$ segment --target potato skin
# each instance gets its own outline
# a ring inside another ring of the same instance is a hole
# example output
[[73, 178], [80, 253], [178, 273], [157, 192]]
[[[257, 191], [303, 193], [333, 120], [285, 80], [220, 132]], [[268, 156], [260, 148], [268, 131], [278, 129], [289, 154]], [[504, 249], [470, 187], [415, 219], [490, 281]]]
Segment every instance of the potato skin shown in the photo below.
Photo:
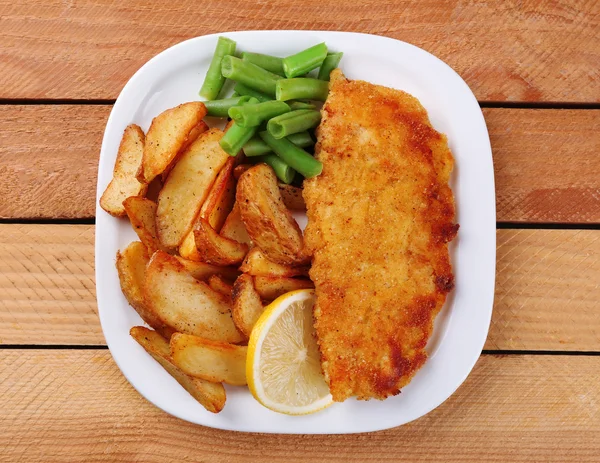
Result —
[[305, 263], [307, 258], [303, 251], [303, 242], [301, 230], [292, 215], [283, 202], [274, 171], [265, 164], [259, 164], [249, 169], [241, 175], [238, 184], [236, 199], [240, 209], [240, 213], [248, 234], [255, 245], [259, 247], [270, 260], [281, 264], [294, 265]]

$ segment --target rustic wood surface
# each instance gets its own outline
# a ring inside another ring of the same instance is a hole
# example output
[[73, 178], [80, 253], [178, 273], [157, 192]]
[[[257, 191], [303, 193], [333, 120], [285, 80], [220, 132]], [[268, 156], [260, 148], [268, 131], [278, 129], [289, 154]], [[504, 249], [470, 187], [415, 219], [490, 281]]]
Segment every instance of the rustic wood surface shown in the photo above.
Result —
[[3, 77], [0, 98], [45, 98], [114, 99], [125, 83], [142, 64], [167, 47], [194, 36], [236, 30], [283, 29], [336, 30], [378, 34], [412, 43], [438, 56], [459, 72], [473, 90], [479, 100], [498, 101], [600, 102], [600, 84], [598, 63], [600, 59], [600, 3], [594, 0], [568, 2], [530, 0], [460, 1], [412, 0], [407, 2], [364, 0], [345, 2], [327, 0], [250, 2], [209, 0], [200, 3], [190, 0], [175, 2], [140, 0], [125, 2], [103, 0], [91, 2], [52, 0], [41, 2], [30, 0], [16, 2], [1, 0], [0, 57], [0, 73]]
[[[493, 149], [497, 195], [497, 219], [504, 222], [600, 223], [600, 155], [600, 110], [503, 109], [489, 108], [484, 110]], [[90, 105], [10, 105], [0, 107], [0, 174], [4, 180], [0, 185], [0, 217], [16, 219], [57, 218], [89, 218], [94, 216], [97, 166], [103, 130], [111, 107]]]
[[0, 361], [3, 377], [0, 387], [0, 395], [7, 397], [0, 422], [0, 446], [7, 461], [59, 461], [72, 462], [93, 461], [128, 462], [198, 461], [207, 462], [364, 462], [405, 461], [482, 462], [597, 462], [600, 451], [600, 387], [596, 378], [600, 363], [599, 357], [535, 356], [482, 356], [471, 375], [455, 394], [437, 409], [417, 421], [395, 429], [369, 434], [328, 436], [293, 436], [226, 432], [189, 424], [168, 415], [148, 403], [127, 383], [107, 351], [14, 350], [5, 352]]
[[[0, 461], [49, 462], [80, 461], [326, 462], [599, 462], [600, 451], [600, 174], [600, 2], [593, 0], [560, 1], [518, 0], [391, 1], [359, 0], [348, 2], [329, 0], [249, 2], [208, 0], [203, 2], [49, 0], [45, 2], [0, 0], [0, 350]], [[245, 434], [214, 430], [177, 420], [146, 402], [123, 377], [106, 349], [97, 314], [94, 277], [94, 228], [96, 173], [102, 134], [113, 102], [127, 80], [148, 59], [173, 44], [201, 34], [247, 29], [302, 29], [355, 31], [382, 35], [410, 42], [440, 57], [461, 74], [483, 106], [493, 150], [497, 198], [497, 274], [494, 313], [484, 353], [466, 382], [439, 408], [409, 425], [377, 433], [331, 436]]]
[[[600, 320], [597, 303], [600, 299], [600, 230], [497, 230], [498, 245], [497, 276], [494, 312], [486, 349], [513, 350], [600, 351]], [[105, 344], [97, 319], [94, 280], [94, 227], [90, 225], [40, 225], [0, 224], [0, 275], [0, 339], [3, 344], [96, 345]]]

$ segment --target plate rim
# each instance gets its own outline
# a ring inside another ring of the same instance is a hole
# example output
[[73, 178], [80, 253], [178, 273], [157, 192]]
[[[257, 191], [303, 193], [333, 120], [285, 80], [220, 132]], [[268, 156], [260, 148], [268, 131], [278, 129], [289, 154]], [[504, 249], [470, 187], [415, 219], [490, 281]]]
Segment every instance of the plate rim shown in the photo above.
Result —
[[[101, 224], [108, 220], [115, 220], [100, 208], [98, 201], [105, 187], [105, 183], [100, 181], [100, 172], [103, 167], [104, 154], [109, 137], [109, 133], [123, 98], [137, 82], [149, 67], [167, 53], [173, 53], [176, 49], [185, 47], [192, 42], [211, 39], [221, 36], [233, 37], [247, 34], [268, 35], [285, 33], [322, 35], [327, 34], [360, 36], [400, 44], [421, 53], [428, 55], [428, 59], [433, 59], [452, 73], [468, 90], [467, 94], [476, 103], [479, 110], [478, 115], [483, 125], [486, 152], [491, 183], [491, 209], [487, 224], [480, 229], [489, 228], [493, 217], [493, 233], [488, 231], [489, 237], [493, 242], [492, 249], [487, 249], [490, 254], [487, 259], [491, 260], [491, 271], [485, 282], [492, 288], [485, 305], [487, 315], [485, 329], [480, 332], [477, 344], [483, 349], [489, 330], [493, 309], [496, 263], [496, 209], [494, 176], [491, 145], [484, 117], [475, 96], [462, 77], [446, 63], [431, 53], [407, 42], [392, 38], [374, 34], [355, 32], [315, 30], [246, 30], [248, 31], [221, 32], [189, 38], [163, 50], [144, 63], [126, 83], [116, 99], [107, 121], [103, 136], [98, 166], [98, 177], [96, 197], [95, 261], [96, 295], [99, 316], [104, 337], [112, 357], [126, 379], [145, 399], [158, 408], [174, 416], [189, 422], [218, 429], [242, 432], [258, 432], [284, 434], [341, 434], [371, 432], [388, 429], [406, 424], [427, 414], [451, 397], [464, 382], [473, 369], [482, 352], [472, 356], [468, 361], [469, 365], [464, 374], [452, 387], [447, 397], [432, 405], [418, 416], [392, 425], [372, 426], [359, 430], [329, 429], [306, 429], [301, 431], [284, 429], [274, 429], [275, 426], [252, 429], [239, 428], [235, 426], [208, 424], [199, 420], [190, 419], [171, 409], [167, 409], [141, 391], [132, 379], [111, 347], [108, 331], [107, 311], [101, 308], [106, 304], [100, 301], [104, 298], [101, 289], [108, 285], [100, 271], [105, 267], [105, 261], [102, 257], [102, 239], [100, 232]], [[461, 205], [457, 201], [457, 208]]]

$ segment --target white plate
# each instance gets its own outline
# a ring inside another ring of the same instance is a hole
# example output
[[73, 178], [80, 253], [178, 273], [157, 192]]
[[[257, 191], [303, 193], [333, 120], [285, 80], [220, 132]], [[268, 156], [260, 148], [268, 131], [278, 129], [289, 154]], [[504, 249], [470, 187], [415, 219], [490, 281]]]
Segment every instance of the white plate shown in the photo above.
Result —
[[[428, 346], [430, 358], [400, 395], [383, 401], [346, 401], [313, 415], [297, 417], [281, 415], [270, 411], [256, 402], [245, 387], [227, 387], [227, 404], [220, 414], [210, 414], [173, 380], [127, 333], [132, 326], [143, 323], [122, 295], [114, 263], [116, 252], [137, 238], [127, 220], [114, 219], [97, 206], [96, 213], [96, 279], [99, 314], [106, 341], [117, 364], [130, 383], [154, 405], [179, 418], [207, 426], [231, 430], [276, 433], [348, 433], [374, 431], [401, 425], [424, 415], [447, 399], [466, 378], [479, 356], [486, 338], [492, 311], [495, 271], [495, 197], [491, 149], [485, 122], [475, 97], [460, 76], [438, 58], [412, 45], [384, 37], [354, 33], [310, 31], [251, 31], [220, 34], [237, 41], [239, 49], [284, 56], [323, 41], [333, 50], [344, 52], [341, 68], [348, 77], [404, 90], [417, 97], [428, 111], [433, 127], [447, 135], [456, 163], [453, 185], [460, 229], [452, 250], [456, 279], [456, 287], [437, 320], [434, 335]], [[146, 63], [127, 83], [116, 102], [107, 123], [99, 161], [98, 198], [110, 181], [115, 158], [122, 132], [128, 124], [135, 123], [147, 130], [153, 117], [166, 109], [198, 98], [198, 93], [219, 35], [209, 35], [185, 41], [166, 50]]]

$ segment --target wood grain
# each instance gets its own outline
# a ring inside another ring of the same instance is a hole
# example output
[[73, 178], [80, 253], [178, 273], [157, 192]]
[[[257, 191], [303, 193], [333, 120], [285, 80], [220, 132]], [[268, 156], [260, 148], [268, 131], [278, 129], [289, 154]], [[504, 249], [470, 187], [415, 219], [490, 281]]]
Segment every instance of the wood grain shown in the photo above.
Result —
[[600, 59], [600, 5], [597, 1], [553, 2], [535, 0], [455, 1], [415, 0], [405, 2], [364, 0], [340, 3], [334, 0], [314, 0], [292, 3], [282, 0], [259, 2], [208, 0], [199, 5], [194, 1], [171, 2], [139, 0], [124, 3], [105, 0], [90, 2], [51, 0], [42, 3], [32, 0], [17, 2], [1, 0], [0, 57], [0, 73], [3, 77], [0, 98], [46, 98], [113, 99], [136, 70], [150, 58], [166, 48], [188, 38], [210, 33], [254, 29], [297, 29], [353, 31], [382, 35], [412, 43], [438, 56], [459, 72], [473, 89], [478, 99], [489, 101], [541, 101], [600, 102], [600, 72], [597, 64]]
[[405, 426], [376, 433], [353, 435], [298, 436], [236, 433], [216, 430], [187, 423], [172, 417], [152, 406], [133, 390], [119, 371], [107, 351], [16, 351], [4, 351], [0, 361], [3, 377], [0, 383], [3, 411], [0, 421], [0, 445], [3, 461], [35, 461], [76, 462], [87, 461], [128, 462], [194, 461], [228, 463], [257, 461], [282, 462], [413, 462], [434, 461], [457, 462], [596, 462], [600, 451], [600, 387], [595, 374], [600, 367], [600, 357], [524, 356], [483, 356], [466, 382], [448, 401], [426, 416]]
[[[484, 109], [492, 145], [496, 179], [498, 220], [513, 222], [600, 223], [600, 155], [600, 110], [562, 110]], [[111, 106], [81, 106], [75, 105], [37, 106], [0, 106], [0, 173], [4, 180], [0, 185], [0, 217], [21, 219], [54, 218], [88, 218], [94, 216], [97, 166], [102, 134]]]
[[0, 175], [3, 180], [0, 184], [0, 217], [15, 218], [82, 218], [94, 216], [98, 162], [103, 131], [111, 106], [26, 106], [0, 106]]
[[[496, 300], [486, 349], [600, 351], [600, 287], [597, 283], [600, 273], [600, 230], [498, 230], [498, 251]], [[0, 339], [3, 344], [105, 344], [96, 314], [93, 262], [93, 225], [38, 225], [2, 224], [0, 230]]]
[[600, 221], [600, 168], [600, 110], [543, 110], [513, 109], [509, 110], [483, 109], [492, 144], [497, 194], [497, 213], [499, 221], [513, 222], [596, 223]]
[[5, 225], [0, 225], [0, 344], [105, 344], [100, 328], [96, 307], [94, 271], [94, 226], [46, 225]]

